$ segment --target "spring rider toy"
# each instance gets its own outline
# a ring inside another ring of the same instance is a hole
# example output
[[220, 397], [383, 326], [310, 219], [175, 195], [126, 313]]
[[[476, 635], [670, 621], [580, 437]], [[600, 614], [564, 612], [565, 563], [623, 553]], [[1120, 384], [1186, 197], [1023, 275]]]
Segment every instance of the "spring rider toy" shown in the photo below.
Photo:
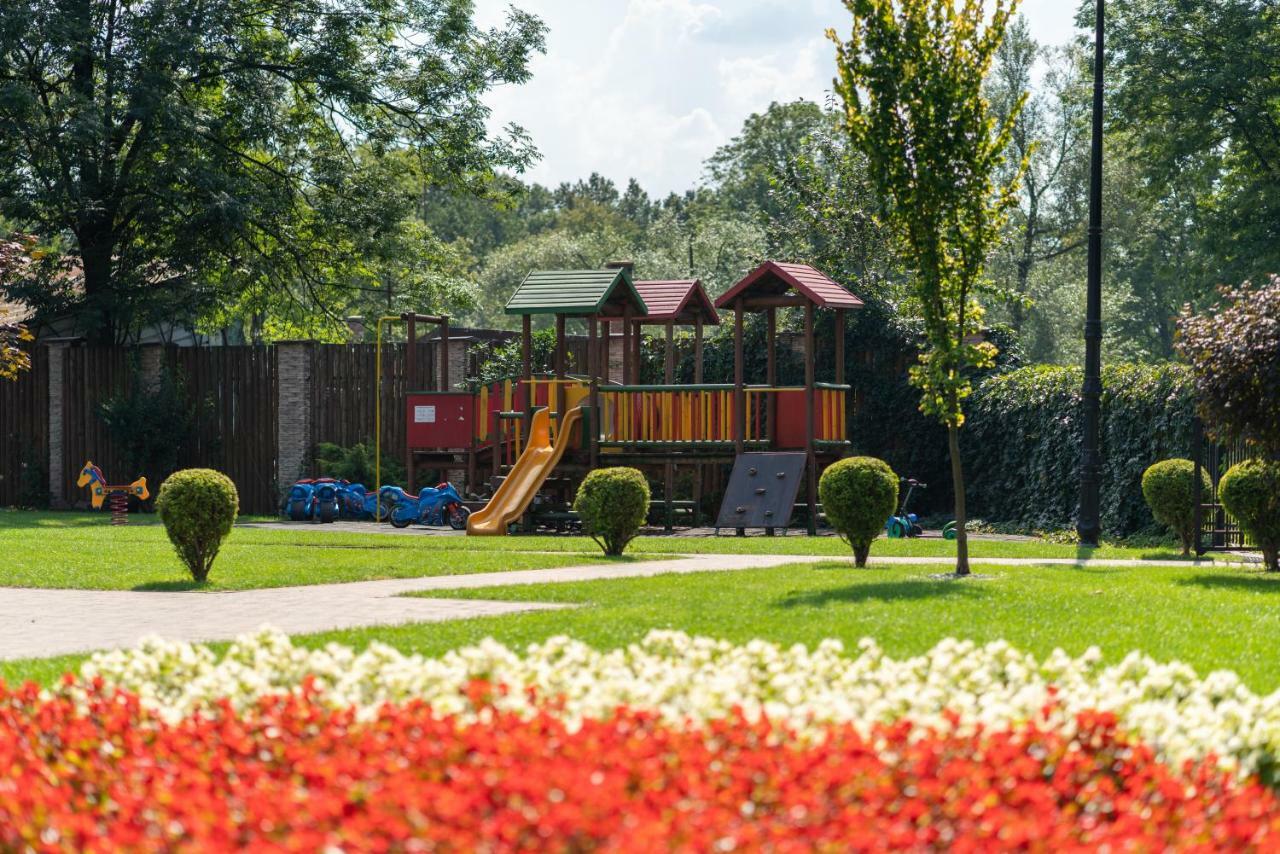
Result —
[[112, 525], [127, 525], [128, 501], [130, 495], [144, 501], [150, 496], [145, 477], [141, 477], [129, 485], [109, 485], [100, 468], [89, 461], [82, 468], [77, 483], [79, 487], [89, 486], [91, 490], [91, 506], [95, 509], [100, 509], [105, 501], [110, 509]]

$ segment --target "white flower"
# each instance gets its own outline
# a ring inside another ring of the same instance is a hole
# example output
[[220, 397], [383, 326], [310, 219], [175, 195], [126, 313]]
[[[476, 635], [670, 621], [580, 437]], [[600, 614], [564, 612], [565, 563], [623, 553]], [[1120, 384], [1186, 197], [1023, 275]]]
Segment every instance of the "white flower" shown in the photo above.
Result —
[[[726, 716], [739, 708], [750, 720], [765, 715], [816, 738], [824, 724], [846, 722], [864, 730], [876, 723], [907, 719], [926, 728], [947, 728], [953, 714], [961, 731], [1013, 725], [1041, 717], [1046, 706], [1053, 708], [1046, 723], [1072, 735], [1076, 712], [1091, 709], [1114, 712], [1126, 731], [1150, 744], [1165, 761], [1176, 764], [1215, 755], [1223, 766], [1251, 775], [1280, 754], [1280, 694], [1256, 696], [1232, 672], [1216, 671], [1203, 678], [1181, 662], [1161, 663], [1135, 652], [1108, 668], [1096, 647], [1075, 658], [1057, 649], [1042, 662], [1002, 641], [985, 644], [947, 638], [922, 655], [899, 660], [888, 657], [872, 639], [861, 639], [852, 658], [838, 641], [826, 640], [813, 649], [754, 640], [742, 645], [670, 631], [654, 631], [639, 643], [604, 653], [561, 635], [530, 646], [522, 656], [491, 639], [429, 660], [375, 642], [359, 653], [335, 643], [314, 651], [295, 646], [283, 632], [265, 629], [238, 639], [220, 659], [206, 647], [151, 638], [134, 649], [96, 655], [82, 666], [83, 685], [94, 677], [133, 693], [167, 719], [176, 720], [224, 698], [242, 710], [264, 695], [299, 691], [309, 677], [321, 701], [335, 707], [353, 706], [367, 718], [383, 704], [421, 698], [441, 713], [476, 718], [465, 689], [472, 680], [485, 680], [508, 689], [495, 703], [499, 709], [528, 715], [552, 699], [567, 723], [608, 715], [621, 706], [651, 710], [675, 725]], [[63, 689], [82, 696], [83, 686]]]

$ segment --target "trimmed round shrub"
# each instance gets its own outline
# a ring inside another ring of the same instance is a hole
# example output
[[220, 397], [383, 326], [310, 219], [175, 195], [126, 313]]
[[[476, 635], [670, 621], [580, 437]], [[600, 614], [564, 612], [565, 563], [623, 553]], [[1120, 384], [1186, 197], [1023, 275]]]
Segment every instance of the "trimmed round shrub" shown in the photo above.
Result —
[[626, 466], [593, 470], [588, 474], [579, 488], [574, 503], [574, 509], [581, 517], [584, 531], [610, 556], [622, 555], [628, 544], [637, 534], [647, 516], [650, 499], [648, 482], [640, 471]]
[[1233, 466], [1224, 474], [1219, 483], [1219, 498], [1227, 512], [1234, 517], [1251, 540], [1262, 550], [1268, 571], [1280, 571], [1280, 461], [1250, 459]]
[[872, 543], [897, 508], [899, 477], [885, 461], [871, 457], [852, 457], [838, 461], [825, 470], [819, 482], [819, 494], [828, 522], [853, 549], [856, 566], [865, 567]]
[[[1184, 459], [1171, 459], [1152, 464], [1143, 474], [1141, 483], [1143, 495], [1156, 521], [1171, 528], [1180, 539], [1184, 555], [1189, 554], [1195, 538], [1195, 466], [1192, 461]], [[1202, 496], [1209, 497], [1212, 487], [1207, 472], [1201, 469]]]
[[156, 510], [180, 558], [198, 583], [205, 583], [223, 541], [229, 533], [238, 513], [238, 494], [234, 483], [222, 473], [208, 469], [187, 469], [175, 473], [162, 483], [156, 502]]

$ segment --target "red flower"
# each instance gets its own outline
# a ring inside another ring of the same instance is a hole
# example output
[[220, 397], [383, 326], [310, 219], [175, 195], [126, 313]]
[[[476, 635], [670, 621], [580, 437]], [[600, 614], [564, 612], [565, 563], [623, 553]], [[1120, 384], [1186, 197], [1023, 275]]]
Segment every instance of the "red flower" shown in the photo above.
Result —
[[[1176, 771], [1156, 762], [1150, 749], [1121, 739], [1111, 714], [1082, 714], [1076, 740], [1032, 726], [965, 737], [920, 733], [904, 723], [878, 728], [866, 739], [847, 726], [831, 727], [820, 743], [804, 743], [768, 721], [723, 720], [691, 728], [666, 726], [652, 715], [624, 710], [608, 720], [587, 720], [574, 732], [549, 713], [527, 720], [495, 712], [488, 723], [465, 725], [422, 704], [385, 707], [373, 722], [325, 709], [308, 696], [265, 699], [253, 712], [238, 716], [228, 706], [169, 725], [143, 709], [135, 698], [96, 687], [84, 713], [64, 699], [41, 700], [36, 689], [0, 690], [0, 851], [228, 850], [313, 851], [333, 846], [348, 851], [403, 849], [411, 839], [423, 850], [755, 850], [1026, 849], [1066, 851], [1107, 846], [1119, 850], [1256, 848], [1280, 850], [1280, 807], [1273, 792], [1255, 783], [1239, 784], [1206, 764]], [[476, 684], [474, 697], [493, 697], [498, 690]]]

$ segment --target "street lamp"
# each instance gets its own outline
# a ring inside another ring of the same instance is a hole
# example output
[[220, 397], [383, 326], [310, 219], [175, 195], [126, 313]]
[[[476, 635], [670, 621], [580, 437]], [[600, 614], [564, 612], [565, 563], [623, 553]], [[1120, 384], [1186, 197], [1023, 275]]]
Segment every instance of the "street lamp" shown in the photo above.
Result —
[[1101, 457], [1099, 446], [1101, 394], [1101, 346], [1103, 333], [1101, 314], [1102, 241], [1103, 101], [1104, 29], [1104, 0], [1096, 0], [1095, 25], [1094, 91], [1093, 96], [1090, 199], [1089, 210], [1087, 303], [1085, 327], [1085, 371], [1083, 387], [1084, 433], [1080, 469], [1080, 494], [1077, 530], [1082, 545], [1098, 546], [1100, 534], [1100, 491]]

